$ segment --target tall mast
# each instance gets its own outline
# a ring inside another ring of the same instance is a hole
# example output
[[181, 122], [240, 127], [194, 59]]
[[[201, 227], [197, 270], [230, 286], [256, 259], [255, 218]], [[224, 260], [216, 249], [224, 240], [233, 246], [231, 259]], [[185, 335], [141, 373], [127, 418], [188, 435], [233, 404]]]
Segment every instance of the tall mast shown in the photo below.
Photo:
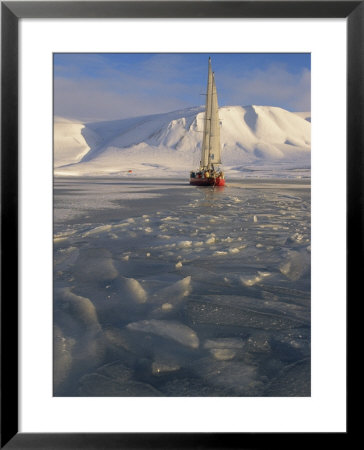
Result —
[[212, 88], [213, 78], [211, 66], [211, 57], [209, 57], [208, 64], [208, 71], [207, 90], [206, 94], [205, 115], [204, 122], [203, 139], [201, 153], [200, 169], [208, 167], [209, 158], [210, 138], [211, 115], [212, 95]]
[[211, 66], [211, 57], [209, 57], [208, 66], [208, 74], [207, 89], [205, 111], [203, 138], [201, 154], [200, 169], [206, 168], [211, 169], [213, 164], [221, 164], [220, 155], [220, 134], [218, 110], [217, 94], [214, 76]]

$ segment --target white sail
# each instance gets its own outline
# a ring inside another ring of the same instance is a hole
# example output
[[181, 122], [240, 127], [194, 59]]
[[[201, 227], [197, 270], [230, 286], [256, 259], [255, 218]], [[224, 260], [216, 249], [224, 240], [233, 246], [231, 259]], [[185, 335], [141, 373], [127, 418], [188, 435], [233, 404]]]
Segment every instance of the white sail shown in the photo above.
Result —
[[207, 90], [202, 144], [200, 166], [198, 171], [191, 171], [190, 176], [190, 184], [198, 186], [225, 186], [225, 178], [222, 170], [217, 166], [221, 164], [220, 137], [220, 122], [218, 112], [218, 106], [217, 93], [214, 75], [211, 68], [211, 58], [209, 58], [208, 65], [208, 73]]
[[208, 77], [204, 125], [203, 138], [201, 154], [200, 169], [209, 168], [214, 164], [221, 164], [220, 147], [220, 123], [218, 113], [218, 106], [216, 86], [215, 84], [214, 75], [211, 68], [211, 58], [209, 58], [208, 65]]
[[210, 148], [209, 153], [210, 157], [209, 162], [211, 164], [221, 164], [220, 145], [220, 122], [218, 112], [218, 107], [217, 94], [214, 76], [214, 73], [211, 78], [213, 78], [212, 83], [211, 117], [210, 124], [211, 124], [210, 131]]

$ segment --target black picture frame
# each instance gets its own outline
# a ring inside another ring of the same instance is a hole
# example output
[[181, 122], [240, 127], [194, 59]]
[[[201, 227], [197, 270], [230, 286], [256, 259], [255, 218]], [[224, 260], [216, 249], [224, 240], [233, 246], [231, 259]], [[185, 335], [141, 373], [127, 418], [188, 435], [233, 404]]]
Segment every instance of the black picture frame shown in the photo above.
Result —
[[[346, 18], [347, 22], [347, 275], [347, 302], [356, 293], [363, 271], [362, 255], [363, 245], [363, 205], [364, 93], [364, 1], [327, 1], [126, 1], [122, 2], [94, 1], [51, 2], [47, 1], [10, 1], [1, 2], [1, 159], [1, 203], [2, 207], [1, 246], [1, 448], [12, 449], [131, 449], [238, 448], [270, 448], [278, 438], [281, 446], [306, 445], [312, 434], [248, 433], [80, 433], [18, 433], [18, 426], [18, 288], [18, 134], [18, 21], [23, 18], [242, 18]], [[335, 433], [335, 442], [339, 444], [349, 436], [349, 408], [347, 433]], [[314, 436], [317, 445], [323, 440], [327, 446], [327, 434], [317, 432]]]

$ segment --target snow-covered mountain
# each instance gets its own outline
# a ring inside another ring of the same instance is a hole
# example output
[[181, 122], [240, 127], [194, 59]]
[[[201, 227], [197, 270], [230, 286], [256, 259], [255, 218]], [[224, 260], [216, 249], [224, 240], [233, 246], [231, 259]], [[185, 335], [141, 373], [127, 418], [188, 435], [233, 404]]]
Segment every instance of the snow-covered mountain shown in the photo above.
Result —
[[[54, 121], [54, 157], [55, 175], [123, 175], [129, 173], [138, 176], [184, 176], [189, 170], [198, 168], [202, 138], [204, 107], [195, 107], [163, 114], [152, 115], [109, 122], [101, 122], [84, 124], [56, 117]], [[278, 172], [301, 169], [306, 170], [310, 168], [311, 127], [310, 113], [293, 113], [274, 106], [242, 106], [220, 107], [222, 159], [224, 170], [231, 176], [255, 170], [265, 170]]]

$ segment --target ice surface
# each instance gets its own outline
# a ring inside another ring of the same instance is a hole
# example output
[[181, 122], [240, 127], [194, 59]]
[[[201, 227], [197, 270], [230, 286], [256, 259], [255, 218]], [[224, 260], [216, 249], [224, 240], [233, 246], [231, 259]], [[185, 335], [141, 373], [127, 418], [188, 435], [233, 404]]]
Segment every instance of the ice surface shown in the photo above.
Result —
[[302, 397], [310, 395], [310, 377], [311, 367], [309, 359], [304, 359], [293, 364], [283, 369], [281, 373], [271, 382], [266, 391], [267, 396], [289, 396], [296, 397], [294, 396]]
[[263, 384], [258, 378], [257, 370], [256, 366], [240, 361], [216, 361], [215, 359], [203, 358], [196, 362], [193, 369], [200, 377], [213, 386], [226, 388], [232, 391], [230, 395], [254, 396], [258, 395], [262, 392]]
[[101, 178], [56, 178], [54, 196], [54, 394], [60, 396], [279, 396], [310, 395], [310, 184], [304, 180], [258, 180], [252, 179], [229, 181], [224, 189], [190, 187], [185, 180]]
[[145, 383], [131, 381], [127, 382], [121, 382], [110, 377], [104, 376], [98, 373], [94, 373], [83, 376], [80, 381], [80, 386], [77, 393], [81, 396], [93, 397], [92, 396], [110, 397], [125, 396], [139, 396], [144, 397], [153, 396], [153, 397], [161, 395], [154, 387]]

